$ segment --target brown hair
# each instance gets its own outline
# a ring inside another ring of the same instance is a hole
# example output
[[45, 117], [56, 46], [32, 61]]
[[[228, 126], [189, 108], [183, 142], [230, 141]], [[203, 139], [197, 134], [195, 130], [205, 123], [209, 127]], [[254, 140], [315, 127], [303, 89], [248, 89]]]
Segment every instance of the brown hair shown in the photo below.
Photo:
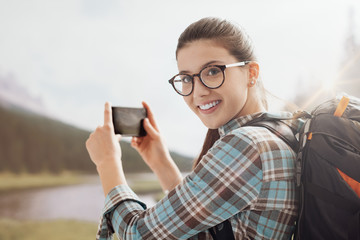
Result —
[[[245, 31], [240, 27], [226, 20], [212, 17], [207, 17], [200, 20], [189, 25], [179, 37], [176, 52], [177, 57], [179, 50], [186, 46], [188, 44], [196, 40], [207, 39], [213, 40], [228, 50], [231, 55], [235, 57], [239, 61], [256, 61], [253, 45], [251, 40]], [[220, 137], [217, 129], [209, 129], [206, 136], [200, 155], [194, 162], [193, 169], [199, 163], [202, 158], [213, 145]], [[261, 82], [257, 81], [256, 85], [259, 91], [259, 96], [264, 107], [267, 108], [267, 103], [265, 90]]]

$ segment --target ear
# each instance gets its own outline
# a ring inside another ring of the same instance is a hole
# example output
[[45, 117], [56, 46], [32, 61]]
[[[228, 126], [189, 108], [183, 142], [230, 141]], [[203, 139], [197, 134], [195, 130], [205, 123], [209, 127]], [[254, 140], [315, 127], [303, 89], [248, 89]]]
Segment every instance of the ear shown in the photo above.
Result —
[[256, 62], [250, 62], [248, 66], [249, 66], [249, 79], [256, 79], [254, 80], [258, 79], [259, 73], [259, 64]]
[[250, 62], [248, 65], [248, 74], [249, 72], [248, 79], [248, 86], [251, 87], [255, 85], [257, 80], [259, 76], [259, 64], [256, 62]]

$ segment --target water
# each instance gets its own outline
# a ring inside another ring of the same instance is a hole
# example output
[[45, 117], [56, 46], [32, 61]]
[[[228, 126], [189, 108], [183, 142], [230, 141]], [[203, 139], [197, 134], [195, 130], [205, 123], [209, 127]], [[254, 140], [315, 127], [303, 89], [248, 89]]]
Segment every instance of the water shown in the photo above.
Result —
[[[19, 191], [7, 194], [0, 195], [0, 217], [22, 220], [40, 220], [63, 219], [70, 219], [90, 221], [98, 221], [101, 214], [105, 198], [100, 183], [90, 183], [84, 184], [51, 188], [31, 190]], [[151, 195], [143, 195], [139, 198], [146, 203], [148, 207], [156, 204]]]

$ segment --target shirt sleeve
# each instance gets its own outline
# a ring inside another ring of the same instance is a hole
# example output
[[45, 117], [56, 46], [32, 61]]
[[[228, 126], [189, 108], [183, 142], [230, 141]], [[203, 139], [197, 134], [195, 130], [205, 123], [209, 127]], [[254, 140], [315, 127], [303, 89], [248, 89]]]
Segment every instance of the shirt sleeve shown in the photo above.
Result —
[[262, 185], [262, 169], [259, 151], [249, 138], [241, 134], [228, 134], [217, 141], [203, 158], [195, 169], [174, 189], [153, 207], [148, 210], [128, 186], [118, 186], [111, 191], [107, 197], [103, 218], [99, 227], [98, 239], [111, 239], [113, 228], [120, 239], [188, 239], [220, 223], [247, 208], [257, 199]]

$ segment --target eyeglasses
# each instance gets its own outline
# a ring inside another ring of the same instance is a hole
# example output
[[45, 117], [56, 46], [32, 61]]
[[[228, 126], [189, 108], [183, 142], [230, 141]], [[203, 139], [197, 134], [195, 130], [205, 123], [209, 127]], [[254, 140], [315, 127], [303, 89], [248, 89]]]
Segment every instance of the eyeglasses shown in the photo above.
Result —
[[188, 74], [178, 74], [173, 77], [168, 81], [173, 87], [175, 91], [179, 94], [183, 96], [189, 96], [193, 92], [194, 86], [194, 77], [197, 76], [200, 80], [203, 85], [210, 89], [215, 89], [220, 87], [224, 82], [225, 78], [225, 74], [224, 72], [226, 68], [244, 66], [251, 61], [242, 61], [244, 62], [239, 62], [231, 64], [225, 65], [210, 65], [205, 67], [197, 74], [190, 75]]

